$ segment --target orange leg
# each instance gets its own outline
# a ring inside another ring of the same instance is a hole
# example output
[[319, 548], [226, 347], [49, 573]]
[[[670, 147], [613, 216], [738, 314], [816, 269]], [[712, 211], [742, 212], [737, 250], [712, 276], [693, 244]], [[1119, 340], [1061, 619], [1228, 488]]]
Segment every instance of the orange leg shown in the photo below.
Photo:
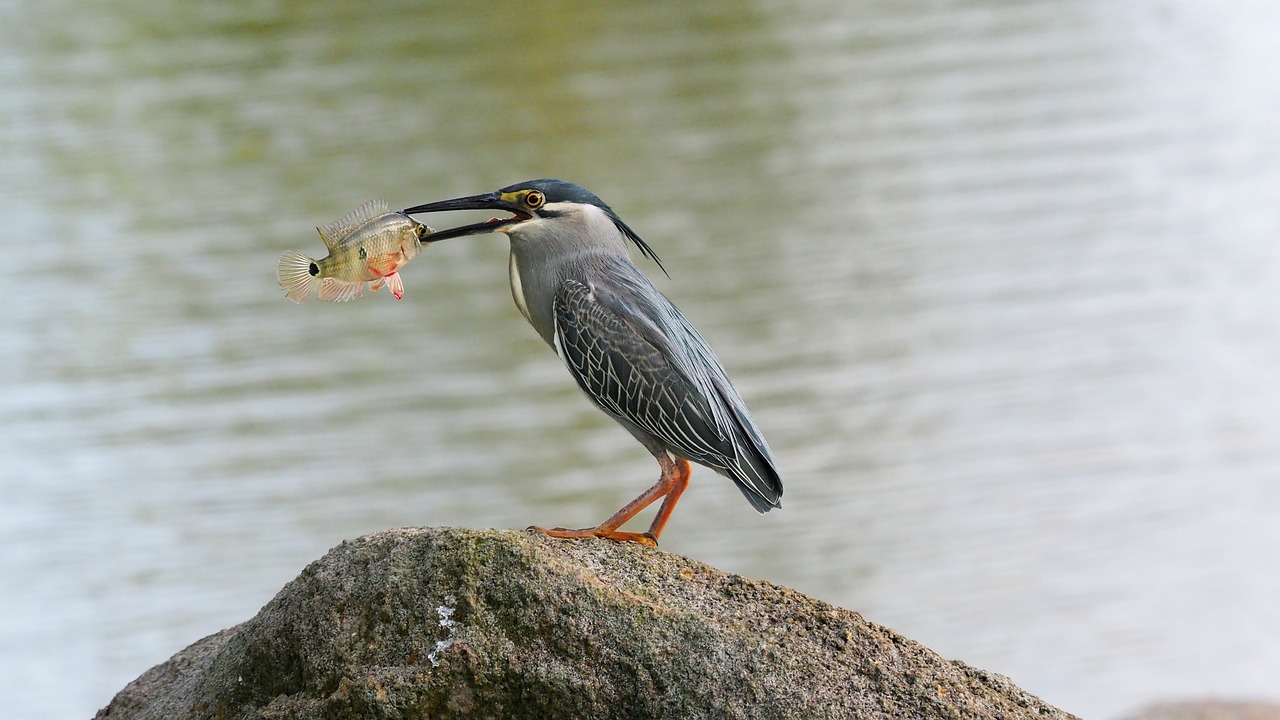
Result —
[[659, 510], [651, 524], [647, 534], [654, 539], [655, 545], [679, 499], [688, 486], [691, 474], [691, 466], [688, 460], [677, 457], [675, 461], [675, 476]]
[[[690, 462], [681, 457], [673, 459], [665, 453], [657, 458], [662, 468], [662, 475], [655, 485], [596, 527], [573, 530], [559, 527], [547, 529], [536, 526], [529, 528], [557, 538], [576, 538], [599, 537], [619, 541], [639, 542], [646, 545], [655, 546], [679, 498], [688, 486], [691, 470]], [[666, 496], [647, 533], [619, 531], [620, 527], [659, 498]]]

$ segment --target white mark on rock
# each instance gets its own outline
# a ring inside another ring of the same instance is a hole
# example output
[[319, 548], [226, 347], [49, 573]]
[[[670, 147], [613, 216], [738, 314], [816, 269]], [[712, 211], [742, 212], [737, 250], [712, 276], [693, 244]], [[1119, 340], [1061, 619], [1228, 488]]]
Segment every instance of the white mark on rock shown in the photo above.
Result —
[[437, 607], [436, 611], [439, 616], [439, 626], [447, 630], [449, 636], [437, 642], [433, 651], [429, 653], [427, 658], [433, 667], [439, 667], [439, 654], [451, 646], [454, 642], [453, 634], [458, 624], [452, 618], [455, 611], [453, 606], [456, 602], [456, 598], [451, 594], [445, 596], [443, 605]]

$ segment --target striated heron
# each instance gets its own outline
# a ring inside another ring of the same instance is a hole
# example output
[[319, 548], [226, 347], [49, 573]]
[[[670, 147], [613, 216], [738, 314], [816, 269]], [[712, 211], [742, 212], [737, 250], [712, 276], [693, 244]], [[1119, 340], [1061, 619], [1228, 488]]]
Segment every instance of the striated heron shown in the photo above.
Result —
[[[599, 537], [655, 545], [690, 477], [692, 460], [733, 479], [752, 506], [761, 513], [780, 506], [783, 487], [768, 445], [714, 353], [692, 325], [629, 259], [629, 242], [662, 268], [656, 253], [596, 195], [575, 184], [552, 178], [519, 183], [493, 192], [405, 208], [404, 214], [480, 209], [505, 212], [511, 216], [445, 230], [423, 238], [424, 242], [495, 232], [506, 233], [511, 245], [509, 268], [512, 296], [520, 312], [562, 359], [579, 386], [596, 405], [631, 433], [657, 460], [662, 470], [659, 482], [599, 525], [581, 530], [533, 528], [559, 538]], [[647, 533], [625, 532], [618, 528], [659, 498], [665, 498]]]

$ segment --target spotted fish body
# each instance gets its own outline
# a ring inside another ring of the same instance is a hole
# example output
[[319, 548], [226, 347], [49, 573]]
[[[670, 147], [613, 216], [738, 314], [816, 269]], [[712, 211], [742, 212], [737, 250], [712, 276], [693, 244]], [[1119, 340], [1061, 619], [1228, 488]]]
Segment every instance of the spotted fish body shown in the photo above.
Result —
[[421, 239], [431, 233], [431, 229], [403, 214], [390, 212], [385, 200], [373, 200], [363, 204], [344, 217], [316, 229], [330, 254], [317, 261], [293, 250], [283, 253], [277, 265], [278, 281], [289, 299], [300, 304], [318, 292], [321, 301], [342, 302], [360, 296], [366, 284], [372, 292], [387, 286], [396, 299], [402, 298], [404, 287], [398, 271], [421, 250]]

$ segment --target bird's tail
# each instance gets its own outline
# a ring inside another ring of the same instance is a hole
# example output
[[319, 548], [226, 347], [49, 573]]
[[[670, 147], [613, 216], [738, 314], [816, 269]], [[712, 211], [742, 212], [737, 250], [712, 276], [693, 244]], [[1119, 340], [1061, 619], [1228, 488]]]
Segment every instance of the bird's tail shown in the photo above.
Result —
[[781, 498], [783, 494], [783, 485], [767, 446], [762, 447], [748, 446], [738, 457], [728, 473], [757, 512], [764, 513], [772, 509], [781, 507]]
[[279, 284], [286, 292], [287, 297], [296, 303], [302, 303], [314, 294], [320, 285], [320, 270], [316, 261], [297, 252], [290, 250], [282, 254], [277, 265], [277, 273]]
[[726, 454], [729, 461], [726, 474], [734, 480], [746, 498], [760, 514], [782, 506], [783, 484], [767, 441], [755, 424], [740, 396], [725, 376], [722, 384], [718, 384], [717, 388], [729, 412], [725, 428], [732, 437], [732, 454]]

